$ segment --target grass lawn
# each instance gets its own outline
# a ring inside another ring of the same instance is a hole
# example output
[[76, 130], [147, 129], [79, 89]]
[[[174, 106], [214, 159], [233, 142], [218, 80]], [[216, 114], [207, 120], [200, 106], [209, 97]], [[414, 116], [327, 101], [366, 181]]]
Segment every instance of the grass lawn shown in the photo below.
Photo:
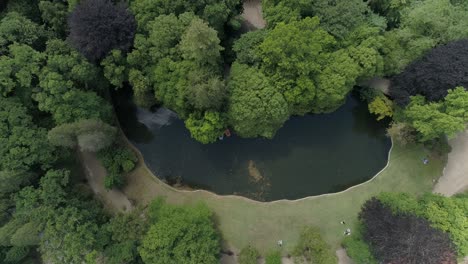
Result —
[[[427, 151], [421, 146], [413, 146], [403, 147], [395, 145], [391, 152], [389, 165], [373, 180], [340, 193], [305, 198], [300, 200], [292, 201], [258, 202], [235, 196], [220, 196], [204, 191], [184, 191], [176, 190], [165, 184], [155, 177], [151, 173], [142, 162], [128, 177], [128, 184], [124, 191], [130, 199], [134, 200], [138, 204], [146, 204], [157, 196], [165, 196], [168, 202], [177, 204], [188, 203], [204, 202], [213, 210], [226, 247], [232, 250], [239, 250], [250, 243], [254, 246], [263, 254], [277, 248], [277, 240], [283, 239], [283, 254], [287, 254], [295, 245], [301, 231], [305, 226], [314, 225], [321, 229], [324, 238], [337, 249], [342, 241], [344, 229], [355, 225], [360, 207], [365, 200], [383, 191], [398, 191], [418, 194], [431, 191], [433, 186], [432, 180], [441, 176], [444, 165], [443, 160], [431, 160], [428, 165], [424, 165], [421, 160], [427, 155]], [[346, 221], [346, 227], [340, 224], [341, 219]]]

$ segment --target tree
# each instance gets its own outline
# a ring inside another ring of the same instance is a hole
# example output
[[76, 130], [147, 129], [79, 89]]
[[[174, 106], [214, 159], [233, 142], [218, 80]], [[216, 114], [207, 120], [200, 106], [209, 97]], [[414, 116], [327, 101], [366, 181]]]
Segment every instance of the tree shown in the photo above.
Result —
[[468, 63], [468, 39], [464, 39], [434, 48], [430, 51], [422, 58], [412, 63], [401, 73], [395, 76], [391, 80], [390, 93], [396, 103], [400, 105], [407, 105], [410, 100], [410, 96], [418, 95], [422, 95], [429, 101], [438, 101], [443, 99], [447, 94], [448, 90], [458, 86], [468, 87], [468, 69], [465, 67]]
[[258, 53], [259, 51], [258, 49], [260, 44], [263, 42], [269, 31], [263, 30], [257, 30], [255, 31], [251, 31], [241, 35], [239, 39], [234, 42], [233, 49], [236, 54], [236, 62], [243, 64], [249, 65], [251, 66], [259, 64], [262, 60]]
[[38, 25], [32, 21], [16, 12], [9, 12], [0, 20], [0, 55], [4, 55], [7, 51], [7, 47], [11, 44], [15, 43], [28, 45], [33, 47], [37, 49], [42, 47], [43, 41], [46, 36], [46, 33], [42, 26]]
[[387, 263], [446, 263], [456, 263], [456, 252], [448, 234], [433, 228], [427, 220], [408, 214], [394, 214], [389, 207], [384, 206], [378, 199], [372, 198], [364, 204], [361, 212], [359, 218], [365, 225], [364, 237], [366, 241], [370, 243], [373, 252], [378, 260]]
[[391, 75], [399, 73], [410, 63], [421, 57], [429, 50], [439, 45], [446, 44], [452, 41], [462, 39], [468, 37], [468, 6], [449, 0], [427, 0], [423, 1], [409, 1], [413, 3], [402, 11], [401, 23], [400, 28], [387, 32], [383, 50], [385, 61], [385, 71], [386, 75]]
[[8, 53], [0, 57], [0, 93], [4, 96], [8, 96], [12, 94], [16, 94], [20, 98], [23, 103], [27, 103], [28, 107], [31, 103], [31, 98], [32, 88], [35, 84], [34, 82], [39, 74], [44, 60], [44, 55], [27, 45], [21, 44], [11, 44], [8, 48]]
[[89, 60], [93, 62], [101, 61], [111, 50], [116, 49], [127, 51], [132, 45], [136, 29], [136, 21], [123, 2], [115, 5], [109, 0], [84, 0], [79, 3], [70, 15], [68, 21], [70, 29], [70, 33], [69, 38], [72, 45], [84, 56]]
[[250, 245], [246, 247], [245, 247], [240, 251], [238, 260], [239, 262], [239, 264], [256, 264], [258, 263], [258, 259], [260, 256], [260, 255], [257, 249], [256, 249]]
[[468, 239], [465, 234], [466, 226], [466, 208], [468, 201], [468, 197], [446, 197], [439, 195], [427, 193], [418, 198], [405, 193], [383, 193], [378, 196], [379, 200], [387, 206], [391, 208], [393, 213], [402, 213], [413, 214], [426, 219], [430, 222], [432, 227], [436, 228], [449, 234], [453, 242], [457, 247], [458, 255], [465, 256], [468, 254]]
[[107, 173], [104, 184], [107, 189], [111, 189], [115, 187], [121, 187], [124, 185], [124, 181], [123, 174], [131, 171], [135, 166], [138, 159], [134, 152], [130, 149], [126, 147], [121, 147], [111, 146], [106, 148], [99, 151], [98, 156], [100, 160], [106, 169]]
[[339, 0], [335, 1], [321, 0], [316, 1], [312, 1], [308, 3], [309, 7], [302, 6], [301, 10], [304, 15], [311, 15], [319, 17], [322, 27], [334, 36], [341, 39], [346, 36], [356, 27], [366, 23], [368, 19], [365, 14], [372, 14], [369, 9], [367, 3], [359, 0]]
[[468, 122], [468, 92], [462, 87], [456, 87], [458, 88], [448, 90], [448, 93], [444, 101], [445, 111], [448, 115], [457, 117], [461, 118], [466, 122]]
[[67, 25], [68, 7], [67, 3], [60, 1], [45, 1], [43, 0], [39, 2], [39, 9], [41, 12], [41, 17], [47, 27], [51, 28], [55, 32], [57, 36], [64, 36], [67, 30]]
[[387, 29], [392, 29], [398, 27], [400, 24], [401, 17], [402, 15], [402, 11], [411, 4], [414, 0], [370, 0], [368, 3], [370, 8], [376, 13], [382, 16], [386, 17], [388, 25]]
[[200, 19], [197, 18], [193, 19], [183, 35], [179, 44], [182, 57], [186, 60], [193, 61], [197, 67], [205, 67], [217, 69], [219, 66], [221, 61], [221, 57], [220, 53], [224, 48], [220, 46], [220, 41], [215, 30], [209, 27], [207, 23]]
[[370, 102], [368, 106], [369, 112], [374, 114], [377, 115], [377, 120], [381, 120], [385, 118], [386, 117], [392, 117], [393, 115], [392, 102], [387, 97], [382, 95], [377, 97], [371, 102]]
[[186, 91], [186, 97], [191, 105], [196, 109], [201, 111], [206, 110], [217, 110], [221, 108], [227, 96], [227, 88], [223, 80], [218, 77], [220, 76], [212, 75], [208, 72], [202, 70], [198, 70], [194, 69], [193, 71], [189, 73], [188, 79], [191, 84]]
[[196, 113], [190, 114], [188, 119], [185, 122], [186, 127], [190, 132], [192, 137], [198, 141], [204, 144], [215, 142], [219, 136], [223, 135], [225, 128], [225, 118], [218, 112], [207, 111], [202, 114]]
[[328, 245], [323, 239], [318, 229], [314, 227], [309, 227], [304, 229], [300, 236], [299, 241], [294, 250], [294, 256], [300, 260], [305, 260], [306, 263], [312, 263], [333, 264], [337, 262], [337, 259], [334, 253]]
[[32, 121], [32, 117], [28, 113], [27, 109], [23, 106], [18, 101], [13, 98], [5, 98], [0, 95], [0, 171], [6, 170], [9, 171], [33, 171], [40, 168], [47, 168], [55, 161], [54, 148], [48, 144], [46, 137], [46, 130], [35, 126]]
[[99, 120], [81, 120], [76, 122], [61, 125], [56, 127], [49, 131], [48, 136], [50, 143], [56, 146], [71, 148], [79, 147], [83, 151], [89, 151], [96, 152], [111, 145], [114, 141], [116, 130], [115, 128]]
[[409, 122], [421, 136], [420, 141], [423, 142], [441, 137], [445, 135], [450, 138], [455, 136], [460, 131], [464, 131], [466, 122], [462, 117], [450, 115], [450, 114], [446, 112], [443, 102], [439, 103], [432, 102], [427, 104], [423, 96], [415, 96], [411, 98], [411, 102], [404, 111], [405, 117]]
[[228, 115], [229, 123], [240, 136], [249, 137], [263, 136], [271, 139], [277, 131], [289, 117], [288, 105], [282, 94], [278, 92], [266, 76], [256, 69], [248, 66], [236, 63], [232, 67], [229, 83], [229, 89], [231, 92], [227, 114]]
[[34, 178], [34, 174], [27, 172], [20, 172], [4, 171], [0, 171], [0, 196], [3, 196], [3, 194], [7, 194], [14, 193], [20, 190], [22, 186], [28, 185], [33, 178]]
[[126, 263], [135, 263], [136, 259], [139, 259], [137, 248], [140, 245], [141, 239], [147, 231], [148, 227], [148, 222], [147, 218], [142, 211], [141, 208], [137, 208], [129, 213], [119, 214], [112, 218], [110, 220], [104, 227], [111, 236], [111, 242], [105, 250], [105, 254], [107, 262], [105, 263], [119, 264], [123, 262]]
[[91, 253], [96, 248], [100, 248], [102, 241], [100, 241], [102, 232], [97, 224], [93, 214], [86, 211], [73, 207], [58, 208], [57, 211], [47, 223], [40, 247], [40, 250], [46, 260], [54, 262], [63, 262], [73, 264], [83, 263], [87, 255]]
[[[108, 102], [94, 92], [90, 91], [83, 91], [72, 88], [68, 91], [52, 90], [56, 87], [51, 87], [50, 94], [46, 91], [35, 94], [34, 98], [38, 102], [38, 106], [40, 110], [51, 113], [56, 124], [60, 125], [86, 119], [100, 119], [106, 121], [111, 121], [111, 107]], [[60, 82], [54, 82], [55, 80], [48, 79], [42, 82], [43, 86], [45, 81], [50, 82], [46, 85], [60, 85]], [[58, 89], [61, 86], [57, 86]]]
[[242, 2], [239, 0], [218, 0], [196, 1], [172, 0], [174, 1], [164, 0], [136, 0], [131, 2], [131, 8], [135, 16], [138, 23], [138, 27], [139, 31], [143, 32], [147, 30], [147, 26], [150, 21], [159, 16], [173, 14], [177, 16], [185, 12], [191, 12], [205, 20], [221, 34], [223, 30], [224, 25], [242, 12]]
[[128, 71], [126, 59], [123, 55], [121, 50], [112, 50], [108, 56], [100, 63], [103, 68], [104, 75], [109, 82], [117, 88], [122, 88], [124, 82], [128, 80]]
[[260, 54], [263, 60], [262, 68], [268, 76], [271, 76], [274, 82], [283, 93], [286, 100], [288, 102], [291, 114], [304, 114], [311, 111], [316, 92], [316, 86], [314, 82], [314, 77], [320, 73], [322, 64], [326, 59], [326, 55], [335, 42], [334, 38], [325, 31], [319, 27], [319, 19], [316, 17], [312, 18], [306, 18], [300, 21], [294, 21], [288, 24], [280, 23], [266, 36], [264, 41], [259, 46]]
[[153, 211], [153, 215], [149, 217], [158, 219], [149, 229], [142, 242], [142, 246], [138, 250], [145, 264], [200, 263], [213, 264], [218, 263], [218, 255], [220, 251], [219, 236], [215, 230], [211, 219], [212, 215], [211, 211], [204, 205], [200, 204], [196, 206], [192, 207], [187, 206], [183, 207], [178, 207], [165, 204], [160, 205], [159, 201], [158, 210]]

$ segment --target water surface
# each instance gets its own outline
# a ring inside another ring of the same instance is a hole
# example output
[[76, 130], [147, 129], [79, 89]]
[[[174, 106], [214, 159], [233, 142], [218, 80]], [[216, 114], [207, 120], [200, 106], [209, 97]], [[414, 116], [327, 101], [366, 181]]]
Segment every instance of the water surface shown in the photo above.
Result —
[[234, 135], [212, 144], [204, 145], [195, 141], [176, 114], [165, 108], [157, 108], [152, 111], [141, 109], [132, 104], [128, 96], [122, 94], [114, 96], [117, 114], [123, 129], [130, 141], [141, 151], [148, 166], [157, 176], [170, 182], [212, 191], [219, 194], [236, 194], [259, 200], [296, 199], [314, 195], [340, 191], [371, 178], [385, 166], [391, 142], [385, 135], [385, 125], [377, 122], [368, 112], [367, 106], [351, 95], [345, 104], [334, 113], [321, 115], [308, 115], [301, 117], [292, 117], [277, 133], [274, 139], [243, 139]]

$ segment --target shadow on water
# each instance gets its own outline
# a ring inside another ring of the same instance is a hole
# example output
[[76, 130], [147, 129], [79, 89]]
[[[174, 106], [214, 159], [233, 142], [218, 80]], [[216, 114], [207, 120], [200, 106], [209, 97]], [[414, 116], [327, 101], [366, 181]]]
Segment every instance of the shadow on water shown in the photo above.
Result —
[[296, 199], [308, 196], [340, 191], [371, 178], [385, 166], [391, 142], [385, 135], [386, 123], [377, 123], [374, 117], [369, 114], [366, 105], [362, 103], [354, 96], [350, 96], [345, 104], [334, 113], [290, 118], [271, 140], [259, 138], [253, 139], [243, 139], [234, 135], [212, 144], [204, 145], [192, 139], [182, 120], [178, 119], [176, 114], [164, 108], [156, 107], [150, 111], [139, 108], [133, 104], [128, 90], [117, 91], [113, 96], [119, 121], [129, 140], [141, 151], [149, 168], [157, 175], [172, 185], [210, 190], [220, 194], [238, 194], [258, 200]]

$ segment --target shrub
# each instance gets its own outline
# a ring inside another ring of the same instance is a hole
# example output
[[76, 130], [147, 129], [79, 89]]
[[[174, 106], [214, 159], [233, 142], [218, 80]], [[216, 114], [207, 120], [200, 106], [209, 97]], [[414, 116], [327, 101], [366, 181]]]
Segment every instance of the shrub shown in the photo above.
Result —
[[394, 122], [393, 122], [387, 130], [387, 135], [396, 141], [400, 144], [404, 146], [410, 144], [415, 143], [417, 138], [417, 133], [415, 129], [411, 126], [406, 123]]
[[301, 233], [300, 238], [298, 244], [295, 248], [293, 254], [296, 257], [302, 257], [308, 262], [326, 264], [335, 264], [337, 261], [335, 254], [324, 240], [320, 234], [318, 229], [314, 227], [308, 227]]
[[104, 182], [107, 189], [111, 189], [115, 187], [123, 187], [124, 183], [123, 173], [127, 173], [131, 171], [135, 166], [138, 159], [135, 153], [131, 149], [124, 147], [120, 147], [112, 146], [102, 150], [98, 154], [99, 158], [103, 164], [107, 171], [107, 175]]
[[255, 248], [250, 245], [242, 249], [239, 255], [239, 264], [257, 264], [257, 260], [259, 257], [259, 252]]

